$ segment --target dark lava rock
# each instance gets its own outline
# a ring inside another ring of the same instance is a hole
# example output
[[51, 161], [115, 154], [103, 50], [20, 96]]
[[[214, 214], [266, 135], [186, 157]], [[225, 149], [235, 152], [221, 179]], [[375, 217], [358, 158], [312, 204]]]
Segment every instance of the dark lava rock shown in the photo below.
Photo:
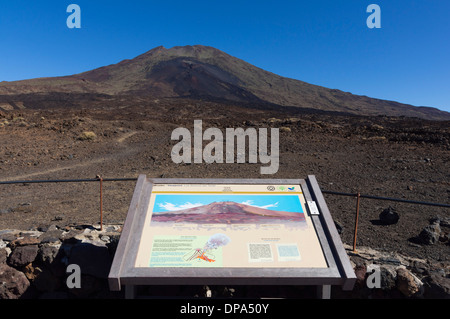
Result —
[[429, 220], [430, 224], [438, 224], [442, 227], [450, 227], [450, 218], [447, 217], [435, 216], [430, 219]]
[[397, 268], [397, 277], [396, 281], [397, 283], [396, 285], [398, 290], [407, 297], [410, 297], [414, 295], [420, 291], [420, 287], [419, 286], [412, 275], [409, 271], [403, 268], [399, 268], [398, 270]]
[[26, 291], [29, 287], [30, 283], [26, 277], [23, 273], [5, 264], [0, 264], [0, 299], [17, 299], [21, 297]]
[[430, 245], [434, 244], [439, 241], [440, 234], [441, 230], [439, 224], [434, 224], [426, 226], [419, 235], [419, 239], [421, 243], [426, 245]]
[[37, 255], [39, 250], [38, 245], [29, 245], [25, 246], [20, 246], [15, 248], [9, 257], [9, 264], [14, 267], [19, 267], [24, 266], [34, 261]]
[[399, 215], [395, 210], [394, 208], [390, 207], [381, 212], [379, 216], [379, 219], [382, 224], [386, 225], [390, 225], [395, 224], [397, 223], [399, 219]]
[[380, 268], [381, 284], [381, 288], [385, 290], [389, 290], [395, 287], [396, 285], [396, 274], [394, 274], [394, 271], [390, 271], [390, 270], [384, 267], [382, 267]]

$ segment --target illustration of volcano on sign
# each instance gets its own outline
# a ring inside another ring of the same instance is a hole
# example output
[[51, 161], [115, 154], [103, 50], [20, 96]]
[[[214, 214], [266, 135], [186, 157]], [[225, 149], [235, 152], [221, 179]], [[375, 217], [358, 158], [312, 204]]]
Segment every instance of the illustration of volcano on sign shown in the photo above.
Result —
[[[302, 208], [297, 196], [292, 196], [289, 205], [285, 204], [281, 205], [279, 200], [273, 205], [266, 205], [263, 207], [259, 207], [253, 204], [255, 200], [248, 200], [243, 203], [229, 200], [221, 201], [215, 201], [211, 203], [203, 205], [200, 203], [195, 204], [187, 203], [188, 208], [182, 209], [177, 209], [177, 207], [166, 205], [166, 207], [171, 207], [171, 211], [164, 211], [154, 212], [152, 216], [152, 222], [183, 223], [210, 224], [266, 224], [305, 223], [305, 219]], [[291, 211], [268, 209], [267, 207], [273, 208], [278, 206], [287, 207], [292, 207]], [[161, 202], [159, 206], [165, 206]]]

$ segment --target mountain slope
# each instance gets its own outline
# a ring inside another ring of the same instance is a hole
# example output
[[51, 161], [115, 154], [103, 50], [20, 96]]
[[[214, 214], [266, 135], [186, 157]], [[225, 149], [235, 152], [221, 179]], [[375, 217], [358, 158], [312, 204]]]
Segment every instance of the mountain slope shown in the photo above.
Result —
[[38, 79], [0, 83], [0, 95], [12, 95], [56, 92], [118, 95], [129, 94], [140, 96], [149, 96], [153, 98], [174, 97], [203, 98], [212, 98], [236, 102], [267, 103], [283, 106], [290, 106], [363, 115], [377, 115], [406, 116], [437, 120], [450, 120], [450, 114], [431, 107], [418, 107], [391, 101], [376, 99], [314, 85], [301, 81], [283, 77], [261, 69], [212, 47], [197, 45], [193, 46], [174, 47], [169, 50], [161, 46], [153, 49], [133, 59], [70, 76]]

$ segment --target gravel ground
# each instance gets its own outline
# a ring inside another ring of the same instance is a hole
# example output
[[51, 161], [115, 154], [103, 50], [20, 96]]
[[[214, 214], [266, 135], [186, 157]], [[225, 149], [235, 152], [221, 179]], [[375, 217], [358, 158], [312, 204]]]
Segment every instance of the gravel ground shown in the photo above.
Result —
[[[378, 117], [352, 117], [334, 114], [316, 114], [287, 110], [280, 111], [262, 110], [210, 102], [194, 102], [186, 100], [162, 100], [151, 102], [123, 98], [103, 104], [97, 101], [80, 109], [27, 110], [4, 112], [0, 114], [0, 180], [31, 180], [95, 178], [98, 174], [105, 178], [136, 177], [142, 173], [150, 177], [187, 178], [302, 178], [314, 174], [323, 190], [366, 194], [429, 202], [450, 203], [450, 122], [430, 122], [417, 119]], [[261, 164], [174, 164], [169, 154], [176, 142], [170, 139], [172, 130], [178, 127], [186, 127], [192, 132], [194, 119], [203, 119], [203, 128], [217, 127], [224, 131], [226, 127], [280, 127], [280, 167], [277, 173], [269, 176], [260, 174]], [[25, 229], [47, 225], [94, 224], [99, 222], [99, 183], [66, 183], [62, 184], [30, 184], [0, 185], [0, 229], [10, 228]], [[361, 199], [357, 244], [381, 250], [398, 252], [405, 255], [437, 261], [449, 261], [448, 239], [432, 245], [419, 245], [414, 239], [434, 216], [449, 217], [450, 209], [367, 199]], [[105, 182], [103, 188], [103, 222], [115, 224], [124, 222], [135, 184], [131, 182]], [[356, 198], [325, 194], [325, 198], [335, 221], [342, 227], [342, 241], [353, 245]], [[381, 225], [378, 216], [389, 205], [396, 209], [401, 219], [394, 225]], [[86, 136], [82, 132], [94, 132], [95, 136]]]

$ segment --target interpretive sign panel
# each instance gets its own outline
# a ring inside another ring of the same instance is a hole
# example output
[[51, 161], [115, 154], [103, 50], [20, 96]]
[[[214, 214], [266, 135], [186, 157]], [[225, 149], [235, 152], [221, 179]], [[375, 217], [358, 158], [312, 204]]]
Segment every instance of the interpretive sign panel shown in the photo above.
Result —
[[189, 184], [158, 184], [153, 187], [135, 266], [140, 267], [253, 267], [328, 267], [310, 217], [306, 214], [305, 201], [300, 185], [253, 185]]
[[174, 285], [232, 284], [249, 285], [261, 284], [294, 285], [342, 285], [344, 289], [351, 289], [356, 278], [317, 183], [314, 176], [303, 179], [269, 180], [221, 179], [150, 179], [142, 174], [138, 180], [109, 276], [110, 290], [120, 290], [122, 286], [157, 285], [161, 284]]

